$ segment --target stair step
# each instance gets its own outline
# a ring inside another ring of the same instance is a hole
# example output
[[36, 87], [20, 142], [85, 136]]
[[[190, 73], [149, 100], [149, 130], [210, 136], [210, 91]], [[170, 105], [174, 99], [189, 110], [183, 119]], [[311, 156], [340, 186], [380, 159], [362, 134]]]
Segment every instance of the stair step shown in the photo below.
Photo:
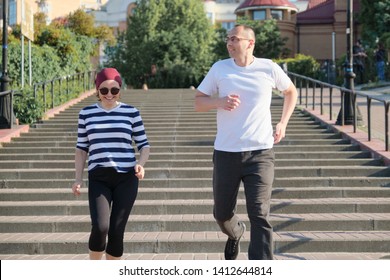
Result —
[[[297, 176], [304, 177], [326, 177], [341, 176], [345, 175], [345, 166], [306, 166], [302, 167], [291, 166], [287, 167], [275, 167], [275, 176], [279, 178], [293, 177]], [[178, 167], [166, 168], [154, 168], [152, 167], [147, 169], [147, 174], [145, 175], [149, 178], [210, 178], [212, 175], [212, 167], [200, 167], [182, 168]], [[359, 176], [376, 177], [390, 177], [390, 167], [385, 168], [381, 166], [348, 166], [348, 175], [351, 177]], [[4, 169], [0, 170], [0, 178], [15, 179], [37, 179], [41, 177], [43, 169], [37, 169], [27, 168], [25, 169]], [[74, 178], [74, 168], [65, 169], [67, 168], [52, 168], [50, 169], [45, 169], [45, 178], [50, 179], [59, 179]], [[84, 171], [84, 179], [88, 176]]]
[[[370, 198], [381, 197], [390, 198], [390, 188], [377, 187], [373, 187], [309, 187], [273, 188], [272, 197], [276, 199], [299, 199], [322, 198], [352, 198], [365, 197]], [[65, 182], [61, 182], [62, 188], [58, 183], [57, 188], [10, 188], [0, 189], [0, 201], [39, 201], [62, 200], [73, 200], [74, 196], [70, 189], [72, 182], [70, 180]], [[202, 187], [197, 186], [193, 188], [189, 187], [185, 188], [154, 187], [150, 188], [143, 186], [138, 193], [137, 199], [144, 200], [170, 200], [193, 199], [212, 199], [212, 187]], [[87, 188], [83, 188], [80, 199], [87, 200]], [[237, 196], [241, 199], [245, 198], [244, 190], [241, 187]], [[37, 182], [37, 185], [45, 183], [43, 182]]]
[[[382, 166], [384, 162], [380, 159], [362, 159], [356, 158], [358, 159], [324, 159], [320, 161], [317, 159], [296, 159], [293, 161], [289, 159], [278, 159], [277, 164], [278, 167], [286, 167], [291, 166], [295, 167], [316, 166], [342, 166], [346, 167], [359, 165], [364, 166]], [[70, 160], [60, 160], [8, 160], [0, 161], [0, 169], [24, 169], [28, 168], [35, 169], [49, 169], [56, 168], [54, 169], [62, 168], [67, 169], [74, 168], [74, 159]], [[213, 166], [211, 159], [202, 159], [196, 158], [196, 160], [190, 159], [160, 160], [156, 160], [150, 159], [147, 164], [147, 168], [188, 168], [211, 167]]]
[[[292, 188], [299, 187], [306, 188], [310, 187], [314, 188], [321, 187], [344, 187], [348, 186], [357, 187], [375, 187], [390, 188], [390, 181], [388, 177], [364, 177], [360, 176], [356, 177], [344, 177], [317, 177], [313, 178], [299, 177], [275, 178], [274, 184], [274, 188]], [[142, 180], [142, 186], [149, 188], [164, 188], [168, 187], [173, 189], [180, 188], [211, 188], [212, 185], [211, 178], [146, 178]], [[36, 179], [16, 179], [2, 178], [0, 181], [0, 188], [24, 188], [28, 189], [35, 188], [40, 188], [44, 189], [49, 188], [68, 188], [74, 182], [74, 178], [60, 179], [44, 179], [40, 178]]]
[[[276, 253], [295, 252], [377, 252], [388, 253], [390, 250], [390, 232], [386, 231], [382, 232], [374, 232], [358, 231], [346, 233], [347, 232], [329, 231], [319, 232], [315, 231], [307, 232], [304, 231], [300, 232], [278, 232], [274, 234], [274, 247]], [[226, 236], [222, 233], [198, 231], [194, 232], [165, 232], [126, 232], [124, 238], [124, 251], [134, 253], [147, 253], [151, 254], [172, 253], [188, 253], [194, 248], [198, 248], [197, 252], [208, 253], [219, 253], [223, 250], [226, 240]], [[83, 254], [87, 250], [89, 233], [0, 233], [0, 251], [4, 254]], [[241, 243], [241, 252], [247, 251], [249, 236], [247, 231], [243, 237]]]
[[[298, 199], [271, 199], [271, 213], [364, 213], [390, 213], [390, 198], [376, 198], [336, 198]], [[85, 215], [89, 213], [88, 204], [85, 199], [79, 198], [74, 200], [66, 201], [0, 201], [0, 211], [3, 216], [27, 215]], [[212, 199], [206, 199], [192, 200], [188, 199], [178, 200], [137, 200], [132, 211], [133, 214], [155, 215], [168, 214], [205, 214], [212, 213], [213, 203]], [[246, 213], [245, 199], [238, 199], [237, 206], [237, 213]]]
[[[313, 231], [385, 231], [390, 230], [390, 216], [382, 213], [340, 213], [316, 214], [310, 213], [308, 214], [271, 214], [270, 221], [274, 228], [274, 232], [285, 231], [303, 231], [309, 228]], [[62, 232], [66, 233], [73, 232], [90, 232], [91, 227], [89, 215], [70, 215], [68, 216], [6, 216], [0, 217], [0, 232], [5, 233], [17, 232], [22, 233], [43, 232], [47, 233]], [[165, 231], [178, 232], [205, 231], [218, 231], [218, 226], [214, 219], [212, 214], [179, 214], [175, 215], [131, 215], [127, 224], [127, 232], [161, 232]], [[246, 223], [248, 232], [250, 228], [249, 220], [244, 215], [241, 220]]]

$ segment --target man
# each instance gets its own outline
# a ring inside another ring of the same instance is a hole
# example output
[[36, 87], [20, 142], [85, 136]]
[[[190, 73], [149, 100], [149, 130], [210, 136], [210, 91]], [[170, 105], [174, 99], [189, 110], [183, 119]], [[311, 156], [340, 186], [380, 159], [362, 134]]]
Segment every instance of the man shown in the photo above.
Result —
[[[239, 242], [245, 231], [245, 225], [235, 213], [238, 192], [241, 181], [243, 182], [250, 225], [250, 244], [248, 250], [248, 259], [273, 259], [273, 250], [272, 227], [269, 221], [270, 202], [274, 175], [274, 157], [273, 144], [280, 142], [284, 138], [288, 121], [295, 108], [297, 96], [296, 88], [283, 70], [270, 60], [253, 57], [255, 42], [255, 32], [249, 27], [242, 25], [238, 25], [229, 32], [226, 39], [228, 52], [231, 58], [219, 61], [215, 63], [197, 89], [195, 100], [195, 111], [208, 111], [217, 108], [217, 134], [215, 139], [213, 160], [214, 164], [213, 178], [214, 216], [221, 229], [228, 237], [225, 249], [225, 259], [233, 260], [237, 258], [240, 249]], [[270, 108], [273, 87], [284, 93], [284, 102], [282, 116], [273, 133]]]
[[353, 63], [354, 69], [356, 76], [356, 82], [360, 84], [364, 83], [364, 67], [365, 69], [364, 61], [367, 56], [367, 55], [364, 50], [361, 40], [359, 39], [353, 47]]

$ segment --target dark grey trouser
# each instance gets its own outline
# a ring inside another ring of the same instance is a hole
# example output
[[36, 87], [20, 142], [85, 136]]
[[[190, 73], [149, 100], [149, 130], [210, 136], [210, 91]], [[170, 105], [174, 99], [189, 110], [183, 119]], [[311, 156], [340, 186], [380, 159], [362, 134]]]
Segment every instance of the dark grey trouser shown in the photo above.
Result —
[[232, 152], [214, 151], [213, 160], [214, 164], [213, 181], [214, 205], [214, 216], [222, 231], [233, 239], [237, 239], [242, 231], [242, 227], [238, 218], [235, 214], [238, 193], [241, 181], [243, 182], [246, 200], [247, 213], [250, 221], [250, 242], [248, 250], [248, 259], [273, 259], [273, 241], [272, 234], [273, 230], [269, 220], [270, 202], [274, 177], [274, 152], [272, 148], [266, 150], [262, 150], [243, 152]]

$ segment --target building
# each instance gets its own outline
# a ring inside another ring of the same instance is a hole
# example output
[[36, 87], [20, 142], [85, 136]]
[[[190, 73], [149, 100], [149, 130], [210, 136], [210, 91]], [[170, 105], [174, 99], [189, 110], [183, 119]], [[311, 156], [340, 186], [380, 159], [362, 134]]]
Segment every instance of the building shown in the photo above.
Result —
[[235, 26], [236, 18], [235, 11], [237, 7], [243, 0], [219, 0], [215, 1], [211, 0], [205, 0], [204, 5], [206, 14], [211, 23], [215, 25], [219, 25], [227, 30], [231, 29]]
[[[296, 23], [296, 30], [295, 34], [296, 40], [296, 53], [301, 53], [313, 56], [318, 60], [336, 59], [339, 58], [346, 53], [347, 43], [346, 37], [347, 15], [347, 0], [326, 0], [302, 12], [297, 14]], [[359, 38], [360, 30], [359, 24], [355, 21], [353, 28], [353, 38]], [[354, 13], [358, 13], [360, 10], [360, 0], [353, 0], [353, 9]]]
[[[47, 22], [50, 23], [54, 19], [65, 16], [72, 12], [76, 11], [77, 9], [90, 10], [97, 10], [99, 9], [110, 0], [65, 0], [61, 1], [55, 0], [8, 0], [9, 10], [9, 25], [12, 26], [16, 24], [20, 24], [22, 20], [22, 4], [24, 3], [30, 6], [34, 14], [38, 12], [42, 12], [46, 14]], [[1, 6], [0, 18], [2, 19], [2, 14], [3, 0], [0, 0]]]
[[116, 31], [122, 31], [126, 30], [127, 26], [127, 21], [128, 17], [132, 15], [136, 7], [136, 0], [109, 0], [106, 4], [102, 6], [100, 10], [91, 11], [95, 18], [95, 21], [97, 25], [105, 24], [111, 27]]

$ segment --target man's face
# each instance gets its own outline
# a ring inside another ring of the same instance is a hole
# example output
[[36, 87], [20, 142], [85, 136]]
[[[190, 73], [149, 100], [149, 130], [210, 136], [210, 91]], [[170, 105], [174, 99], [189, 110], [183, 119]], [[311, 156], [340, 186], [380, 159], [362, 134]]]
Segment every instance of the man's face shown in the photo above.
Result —
[[248, 34], [244, 31], [242, 27], [236, 27], [229, 31], [226, 39], [227, 49], [229, 53], [230, 57], [234, 58], [241, 55], [245, 55], [247, 53], [248, 49], [248, 48], [253, 41], [253, 39], [249, 38]]

